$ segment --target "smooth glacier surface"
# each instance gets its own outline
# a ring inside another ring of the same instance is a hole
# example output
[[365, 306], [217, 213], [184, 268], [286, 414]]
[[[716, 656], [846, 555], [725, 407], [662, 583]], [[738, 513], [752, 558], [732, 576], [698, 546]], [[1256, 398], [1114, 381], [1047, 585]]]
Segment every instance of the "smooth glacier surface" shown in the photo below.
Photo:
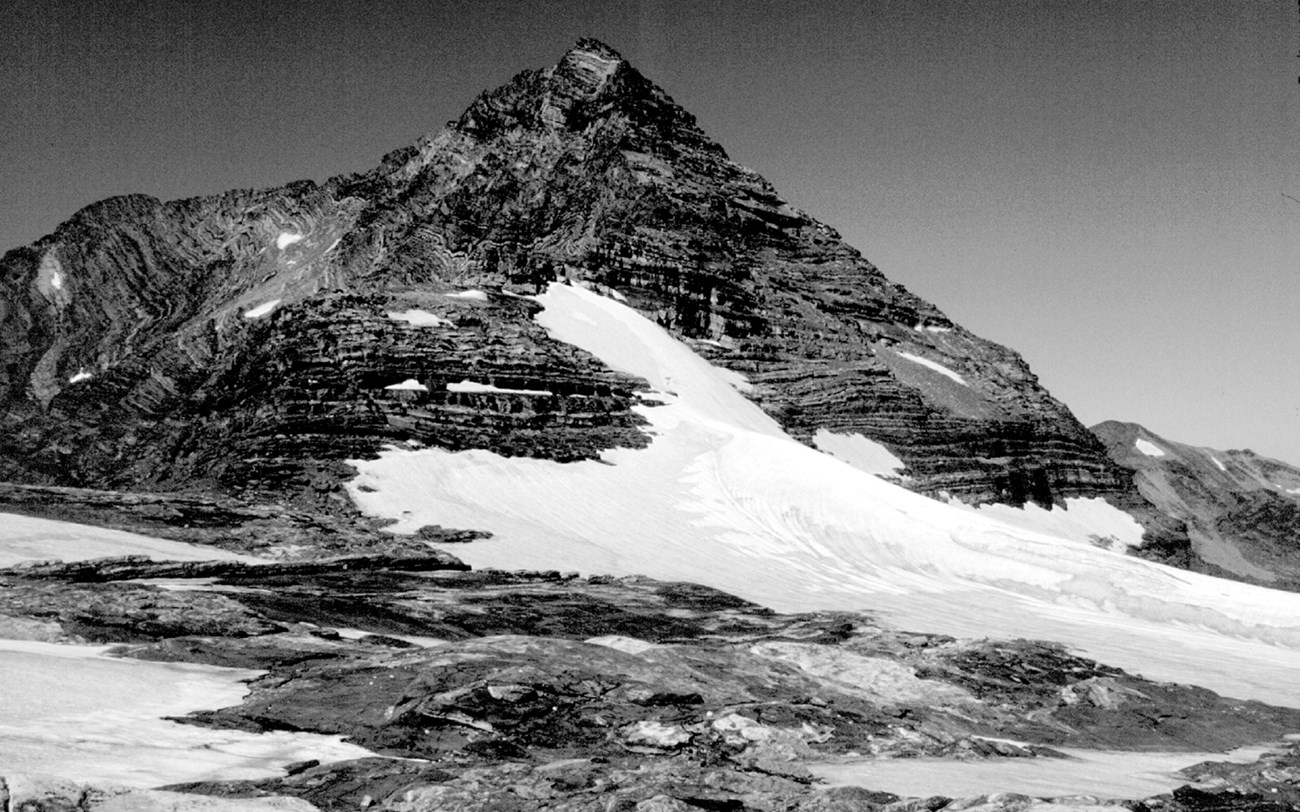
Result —
[[654, 438], [649, 448], [608, 450], [601, 460], [562, 464], [538, 459], [500, 457], [488, 451], [388, 450], [375, 460], [353, 460], [360, 474], [349, 486], [352, 497], [367, 514], [394, 519], [394, 532], [412, 532], [426, 524], [491, 530], [494, 538], [457, 547], [455, 553], [476, 567], [566, 569], [589, 573], [634, 574], [709, 584], [782, 611], [833, 609], [869, 611], [900, 627], [975, 637], [1029, 637], [1059, 641], [1086, 655], [1152, 678], [1202, 685], [1230, 696], [1300, 706], [1300, 596], [1203, 576], [1139, 560], [1064, 533], [1061, 522], [1011, 524], [997, 517], [924, 498], [793, 440], [741, 392], [742, 376], [712, 366], [627, 306], [579, 288], [556, 284], [537, 300], [546, 307], [537, 320], [558, 339], [587, 349], [612, 367], [647, 378], [665, 405], [639, 407]]

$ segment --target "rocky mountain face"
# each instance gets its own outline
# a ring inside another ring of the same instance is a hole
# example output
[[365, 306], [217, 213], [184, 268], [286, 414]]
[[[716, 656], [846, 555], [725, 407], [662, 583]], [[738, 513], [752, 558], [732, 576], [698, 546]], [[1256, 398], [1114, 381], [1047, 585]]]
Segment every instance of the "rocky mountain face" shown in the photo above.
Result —
[[527, 71], [475, 100], [460, 118], [363, 174], [164, 203], [141, 195], [108, 200], [81, 210], [51, 236], [4, 255], [0, 272], [0, 479], [59, 486], [248, 494], [345, 509], [343, 459], [371, 456], [385, 444], [420, 444], [567, 460], [593, 457], [605, 448], [646, 444], [632, 410], [640, 383], [547, 336], [531, 319], [536, 306], [521, 296], [556, 278], [597, 286], [654, 318], [714, 362], [749, 376], [755, 399], [795, 437], [810, 442], [818, 430], [859, 434], [883, 444], [905, 462], [908, 486], [973, 502], [1051, 503], [1067, 496], [1103, 495], [1130, 506], [1141, 500], [1095, 439], [1041, 387], [1018, 354], [976, 337], [883, 275], [831, 229], [783, 202], [767, 181], [731, 161], [679, 106], [611, 49], [584, 39], [548, 70]]
[[1091, 428], [1104, 444], [1113, 461], [1130, 471], [1140, 494], [1166, 514], [1185, 523], [1197, 557], [1229, 577], [1292, 590], [1300, 589], [1300, 468], [1244, 450], [1217, 450], [1172, 442], [1137, 424], [1109, 421]]

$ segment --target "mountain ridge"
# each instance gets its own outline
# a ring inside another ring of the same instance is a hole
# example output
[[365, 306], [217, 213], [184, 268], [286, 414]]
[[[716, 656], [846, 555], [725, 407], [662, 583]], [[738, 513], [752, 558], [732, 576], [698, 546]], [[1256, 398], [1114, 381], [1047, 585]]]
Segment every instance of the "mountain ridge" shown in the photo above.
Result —
[[[37, 244], [5, 255], [5, 308], [23, 313], [5, 332], [3, 403], [23, 438], [4, 449], [6, 478], [79, 486], [182, 486], [202, 468], [223, 488], [290, 477], [300, 493], [365, 441], [341, 439], [357, 408], [385, 416], [369, 428], [389, 438], [530, 452], [504, 425], [457, 440], [440, 395], [384, 394], [384, 387], [434, 372], [396, 368], [417, 353], [403, 334], [392, 340], [394, 354], [337, 384], [339, 398], [314, 402], [312, 393], [277, 391], [250, 416], [218, 422], [216, 446], [250, 444], [244, 456], [289, 457], [250, 427], [268, 419], [345, 449], [294, 475], [275, 462], [268, 472], [248, 471], [245, 464], [207, 460], [194, 436], [209, 430], [196, 424], [169, 432], [160, 413], [190, 410], [211, 418], [230, 395], [214, 395], [213, 364], [238, 364], [241, 342], [256, 345], [316, 307], [347, 311], [353, 333], [386, 333], [371, 319], [392, 306], [429, 304], [428, 287], [498, 289], [487, 304], [459, 302], [493, 323], [516, 321], [524, 312], [506, 299], [559, 276], [614, 290], [716, 362], [749, 376], [757, 400], [797, 437], [810, 444], [818, 429], [860, 435], [886, 446], [905, 462], [913, 488], [975, 501], [1048, 504], [1079, 494], [1133, 501], [1133, 494], [1084, 428], [1042, 388], [1017, 353], [968, 334], [936, 308], [889, 281], [834, 231], [785, 203], [762, 177], [731, 162], [670, 97], [604, 44], [583, 39], [552, 68], [520, 73], [503, 87], [481, 94], [449, 128], [390, 154], [371, 172], [163, 203], [135, 195], [92, 204]], [[129, 408], [123, 438], [147, 453], [115, 450], [115, 475], [68, 457], [69, 420], [83, 437], [103, 433], [82, 411], [100, 415], [116, 397]], [[463, 344], [461, 362], [522, 389], [547, 389], [532, 371], [500, 368], [482, 357], [474, 339]], [[603, 420], [623, 426], [597, 445], [636, 443], [624, 399], [603, 405]], [[399, 436], [425, 397], [438, 425]], [[83, 305], [77, 292], [112, 292], [120, 303]], [[336, 407], [341, 413], [303, 427], [294, 415]], [[327, 317], [294, 342], [338, 342], [320, 334]], [[168, 470], [167, 456], [195, 458], [192, 472]], [[554, 423], [558, 416], [545, 409], [533, 418]]]
[[1114, 462], [1131, 472], [1136, 486], [1145, 498], [1167, 515], [1186, 523], [1194, 552], [1218, 574], [1275, 587], [1296, 590], [1300, 582], [1300, 468], [1246, 449], [1220, 450], [1171, 441], [1134, 422], [1107, 421], [1090, 428], [1106, 446]]

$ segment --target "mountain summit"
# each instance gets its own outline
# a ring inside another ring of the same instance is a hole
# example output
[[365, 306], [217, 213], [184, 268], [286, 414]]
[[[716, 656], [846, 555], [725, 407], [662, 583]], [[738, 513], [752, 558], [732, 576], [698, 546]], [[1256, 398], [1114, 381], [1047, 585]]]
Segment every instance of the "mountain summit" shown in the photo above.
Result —
[[552, 68], [525, 72], [474, 101], [460, 118], [363, 174], [168, 202], [135, 195], [87, 206], [48, 237], [4, 256], [0, 287], [0, 405], [9, 429], [0, 442], [0, 477], [19, 481], [83, 486], [274, 495], [343, 506], [344, 459], [363, 458], [394, 442], [568, 460], [650, 443], [633, 408], [641, 383], [552, 338], [534, 323], [530, 295], [557, 278], [620, 297], [714, 363], [745, 375], [749, 397], [795, 438], [826, 449], [862, 442], [893, 455], [891, 477], [918, 491], [976, 502], [1060, 504], [1065, 497], [1102, 495], [1133, 501], [1136, 494], [1094, 437], [1042, 388], [1018, 354], [973, 335], [883, 275], [832, 229], [785, 203], [766, 180], [733, 162], [670, 97], [604, 44], [584, 38]]

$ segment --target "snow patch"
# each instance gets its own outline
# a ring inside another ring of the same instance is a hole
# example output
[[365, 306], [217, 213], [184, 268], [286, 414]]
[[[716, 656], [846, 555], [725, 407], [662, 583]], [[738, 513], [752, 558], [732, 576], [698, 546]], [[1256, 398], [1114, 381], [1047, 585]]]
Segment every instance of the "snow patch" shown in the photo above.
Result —
[[0, 640], [0, 679], [6, 700], [0, 704], [0, 761], [7, 774], [40, 774], [70, 776], [93, 785], [148, 787], [188, 781], [268, 778], [283, 775], [283, 765], [313, 757], [324, 762], [372, 756], [368, 750], [342, 742], [341, 736], [277, 732], [262, 734], [204, 728], [167, 721], [162, 718], [238, 704], [249, 690], [245, 682], [266, 672], [190, 664], [152, 662], [104, 657], [105, 648]]
[[1226, 472], [1227, 469], [1224, 465], [1217, 457], [1211, 456], [1212, 461], [1221, 471]]
[[856, 432], [849, 434], [837, 434], [825, 429], [819, 429], [812, 439], [816, 448], [862, 471], [879, 476], [897, 476], [899, 471], [906, 467], [904, 462], [899, 459], [884, 446]]
[[334, 629], [343, 639], [358, 640], [373, 636], [380, 636], [403, 641], [422, 648], [427, 648], [447, 643], [445, 639], [397, 633], [388, 631], [380, 632], [371, 632], [357, 629], [345, 628]]
[[620, 635], [605, 635], [584, 640], [586, 644], [598, 645], [616, 650], [627, 654], [638, 655], [660, 648], [660, 645], [639, 639]]
[[458, 383], [450, 383], [446, 384], [446, 390], [450, 392], [473, 393], [496, 393], [535, 396], [553, 396], [552, 392], [545, 390], [514, 389], [500, 388], [490, 384], [482, 384], [465, 379]]
[[339, 244], [341, 242], [341, 238], [336, 239], [322, 252], [322, 256], [329, 253], [335, 249]]
[[156, 560], [187, 561], [238, 560], [255, 563], [260, 559], [233, 554], [220, 549], [149, 537], [127, 532], [0, 512], [0, 567], [8, 567], [27, 561], [44, 561], [48, 560], [79, 561], [113, 556], [144, 555]]
[[453, 298], [466, 299], [480, 301], [488, 301], [488, 295], [482, 291], [474, 289], [469, 290], [443, 294], [449, 298]]
[[433, 327], [454, 326], [453, 322], [423, 310], [411, 308], [403, 312], [388, 312], [387, 316], [390, 320], [407, 322], [413, 326], [428, 326]]
[[305, 237], [301, 234], [296, 234], [289, 232], [281, 232], [276, 239], [276, 245], [279, 250], [283, 250], [287, 247], [303, 240]]
[[[1102, 798], [1134, 798], [1166, 793], [1188, 781], [1176, 771], [1204, 761], [1231, 761], [1249, 764], [1271, 748], [1249, 747], [1225, 753], [1148, 753], [1057, 748], [1070, 758], [1000, 758], [969, 761], [930, 758], [876, 759], [858, 762], [808, 765], [813, 774], [833, 785], [858, 785], [903, 795], [927, 796], [940, 794], [957, 797], [986, 794], [993, 790], [1036, 796], [1084, 795]], [[1042, 805], [1031, 809], [1058, 809], [1067, 812], [1080, 808], [1075, 805]], [[1090, 806], [1086, 809], [1115, 809], [1111, 806]]]
[[277, 298], [264, 303], [244, 313], [243, 317], [247, 319], [255, 319], [269, 314], [282, 300]]
[[1166, 452], [1157, 445], [1143, 438], [1137, 438], [1135, 441], [1135, 448], [1140, 452], [1148, 456], [1155, 457], [1161, 457], [1166, 456]]
[[57, 290], [62, 290], [63, 286], [63, 278], [61, 272], [55, 271], [50, 279], [51, 286]]
[[899, 356], [908, 360], [926, 367], [947, 377], [962, 385], [968, 385], [964, 378], [958, 373], [939, 363], [932, 360], [905, 352], [897, 352]]
[[485, 450], [389, 449], [373, 460], [352, 460], [359, 474], [347, 487], [363, 513], [396, 520], [390, 531], [409, 534], [427, 523], [492, 530], [493, 542], [456, 551], [470, 566], [570, 570], [700, 582], [785, 612], [824, 609], [874, 612], [897, 626], [959, 636], [1024, 637], [1059, 641], [1090, 657], [1157, 679], [1199, 684], [1227, 695], [1295, 706], [1294, 677], [1300, 670], [1300, 596], [1178, 570], [1099, 548], [1094, 542], [1026, 528], [982, 512], [937, 502], [867, 474], [793, 440], [763, 411], [736, 391], [735, 376], [714, 367], [633, 309], [575, 287], [551, 285], [537, 320], [553, 337], [591, 352], [613, 368], [640, 376], [664, 394], [635, 407], [654, 439], [646, 449], [610, 449], [597, 460], [563, 463], [531, 458], [506, 458]]
[[384, 386], [386, 390], [428, 391], [428, 387], [417, 380], [413, 378], [409, 378], [401, 382]]
[[93, 374], [83, 369], [78, 372], [69, 378], [69, 383], [73, 384], [88, 380], [94, 377]]

